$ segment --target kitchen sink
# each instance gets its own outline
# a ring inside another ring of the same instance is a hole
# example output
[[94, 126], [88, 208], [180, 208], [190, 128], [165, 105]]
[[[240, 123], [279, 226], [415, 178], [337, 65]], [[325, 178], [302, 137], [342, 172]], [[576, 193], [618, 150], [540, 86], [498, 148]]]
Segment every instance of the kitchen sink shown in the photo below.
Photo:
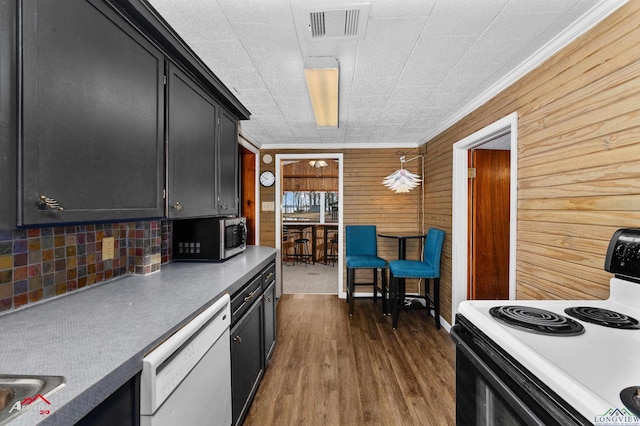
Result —
[[[64, 377], [60, 376], [52, 376], [8, 375], [0, 374], [0, 425], [6, 424], [25, 411], [28, 404], [32, 403], [38, 405], [47, 404], [46, 399], [49, 395], [63, 386], [65, 381]], [[16, 402], [21, 402], [21, 409], [11, 409], [15, 406]]]

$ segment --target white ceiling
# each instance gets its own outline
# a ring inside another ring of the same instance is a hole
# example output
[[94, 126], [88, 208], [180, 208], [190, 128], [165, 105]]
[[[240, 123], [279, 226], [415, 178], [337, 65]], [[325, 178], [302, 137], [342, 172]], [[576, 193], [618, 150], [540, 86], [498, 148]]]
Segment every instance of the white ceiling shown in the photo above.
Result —
[[[418, 146], [444, 130], [621, 5], [625, 0], [371, 0], [366, 32], [362, 40], [334, 39], [312, 41], [308, 35], [308, 12], [324, 11], [336, 6], [344, 8], [366, 2], [343, 0], [147, 0], [206, 64], [252, 113], [250, 120], [241, 122], [241, 134], [261, 148], [314, 148], [409, 147]], [[339, 128], [318, 130], [303, 74], [303, 60], [309, 56], [334, 56], [340, 61], [340, 83]]]

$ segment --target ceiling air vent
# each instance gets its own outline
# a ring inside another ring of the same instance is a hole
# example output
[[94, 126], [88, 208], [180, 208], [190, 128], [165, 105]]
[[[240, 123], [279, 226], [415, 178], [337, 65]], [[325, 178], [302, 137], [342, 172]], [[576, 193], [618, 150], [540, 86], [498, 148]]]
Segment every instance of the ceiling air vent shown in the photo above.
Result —
[[309, 24], [311, 39], [316, 40], [343, 38], [354, 39], [363, 39], [366, 31], [369, 9], [369, 4], [362, 4], [347, 9], [343, 8], [332, 10], [328, 10], [309, 13]]

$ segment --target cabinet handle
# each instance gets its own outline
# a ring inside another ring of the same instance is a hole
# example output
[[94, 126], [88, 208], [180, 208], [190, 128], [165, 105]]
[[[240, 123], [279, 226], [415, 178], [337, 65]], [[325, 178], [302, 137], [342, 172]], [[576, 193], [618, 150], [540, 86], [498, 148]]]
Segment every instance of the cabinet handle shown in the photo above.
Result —
[[220, 205], [221, 209], [227, 209], [227, 204], [225, 203], [223, 203]]
[[235, 342], [240, 343], [242, 342], [242, 338], [238, 335], [234, 337], [233, 340]]
[[184, 208], [178, 200], [172, 207], [173, 208], [181, 212], [184, 211]]
[[274, 272], [270, 272], [267, 276], [266, 278], [269, 279], [273, 277], [274, 276]]
[[271, 302], [271, 298], [269, 297], [264, 296], [264, 300], [267, 300], [265, 301], [269, 303]]
[[250, 300], [254, 297], [254, 292], [251, 292], [249, 295], [244, 298], [244, 302], [246, 302]]
[[48, 197], [42, 194], [39, 198], [43, 203], [44, 206], [50, 209], [59, 211], [63, 211], [64, 209], [58, 202], [58, 201], [52, 198]]

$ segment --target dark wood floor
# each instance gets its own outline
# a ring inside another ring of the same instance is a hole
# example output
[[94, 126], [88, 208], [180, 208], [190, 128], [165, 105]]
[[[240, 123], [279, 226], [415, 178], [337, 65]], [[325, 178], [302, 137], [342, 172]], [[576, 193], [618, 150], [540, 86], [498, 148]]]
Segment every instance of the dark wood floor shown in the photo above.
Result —
[[350, 318], [346, 302], [334, 295], [283, 295], [277, 306], [278, 340], [274, 354], [245, 421], [246, 425], [455, 425], [455, 347], [445, 329], [436, 330], [433, 319], [424, 311], [401, 314], [397, 330], [391, 329], [391, 317], [381, 315], [380, 301], [374, 304], [370, 299], [356, 299], [354, 316]]

